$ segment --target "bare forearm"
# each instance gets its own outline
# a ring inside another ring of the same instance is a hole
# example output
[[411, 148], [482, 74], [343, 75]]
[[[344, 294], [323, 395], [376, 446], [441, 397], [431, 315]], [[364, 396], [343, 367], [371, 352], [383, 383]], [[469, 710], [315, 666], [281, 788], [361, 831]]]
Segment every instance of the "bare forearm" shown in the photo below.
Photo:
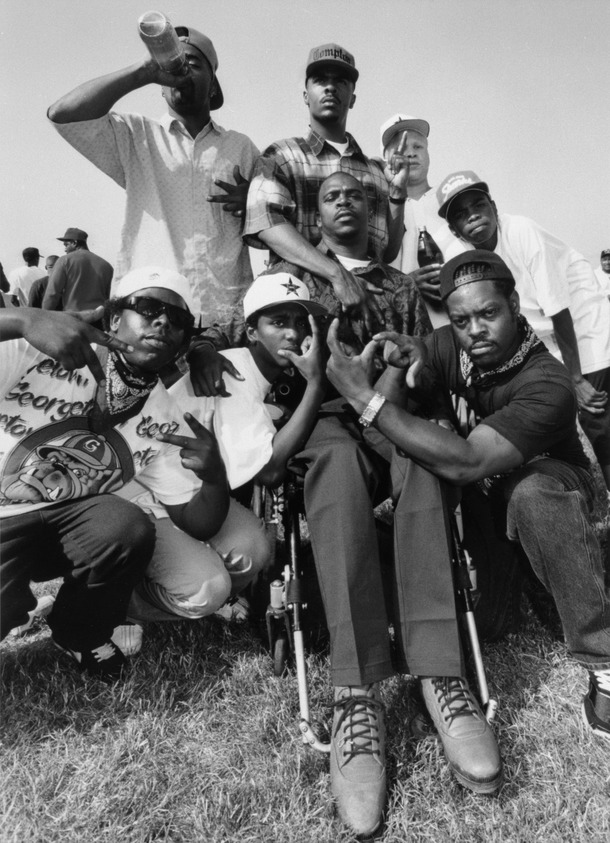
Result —
[[564, 364], [572, 376], [574, 380], [578, 381], [582, 380], [581, 364], [573, 322], [569, 309], [566, 308], [555, 315], [551, 317], [556, 340], [563, 359]]
[[219, 531], [227, 515], [229, 506], [229, 498], [228, 487], [225, 477], [214, 483], [204, 481], [198, 493], [186, 504], [179, 506], [168, 506], [167, 510], [173, 522], [181, 529], [189, 535], [201, 541], [209, 539]]
[[383, 256], [384, 262], [389, 263], [396, 258], [400, 250], [405, 231], [404, 220], [404, 204], [400, 204], [388, 202], [387, 222], [389, 239]]
[[266, 246], [280, 257], [314, 274], [332, 281], [336, 273], [337, 268], [335, 262], [309, 243], [291, 224], [287, 223], [258, 232], [258, 237]]
[[55, 123], [65, 123], [85, 121], [99, 118], [107, 114], [117, 101], [129, 93], [153, 81], [149, 66], [141, 62], [120, 70], [81, 84], [49, 107], [47, 116]]

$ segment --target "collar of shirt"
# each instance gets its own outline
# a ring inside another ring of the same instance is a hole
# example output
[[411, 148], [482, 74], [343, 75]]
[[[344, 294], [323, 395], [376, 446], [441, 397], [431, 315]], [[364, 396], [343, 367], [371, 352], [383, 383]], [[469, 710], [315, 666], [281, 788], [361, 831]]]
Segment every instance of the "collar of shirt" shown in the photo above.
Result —
[[[168, 131], [176, 130], [190, 138], [191, 136], [186, 129], [182, 121], [168, 112], [167, 112], [160, 118], [159, 123]], [[213, 130], [216, 134], [220, 134], [220, 127], [210, 117], [210, 120], [202, 130], [198, 133], [196, 139], [203, 138]]]
[[[368, 284], [376, 288], [383, 288], [383, 279], [389, 280], [392, 269], [390, 266], [383, 263], [372, 257], [366, 267], [357, 267], [351, 270], [354, 275], [363, 276], [366, 280]], [[321, 240], [316, 248], [333, 260], [338, 260], [336, 254]]]
[[[325, 145], [325, 139], [311, 128], [306, 140], [307, 144], [309, 145], [313, 154], [317, 157], [319, 157]], [[345, 153], [345, 156], [351, 155], [359, 157], [364, 160], [367, 160], [359, 146], [355, 140], [350, 134], [346, 132], [346, 136], [348, 143], [348, 147]], [[327, 148], [336, 152], [335, 148], [326, 143]]]

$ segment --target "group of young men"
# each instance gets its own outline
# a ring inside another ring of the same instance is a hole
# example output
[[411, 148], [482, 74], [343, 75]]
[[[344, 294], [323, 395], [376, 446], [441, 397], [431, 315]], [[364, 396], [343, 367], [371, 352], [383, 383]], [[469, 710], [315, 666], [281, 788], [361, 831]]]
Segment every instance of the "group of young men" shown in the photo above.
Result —
[[[577, 411], [601, 421], [587, 429], [607, 480], [609, 349], [602, 336], [591, 355], [579, 340], [580, 319], [601, 325], [609, 300], [595, 298], [599, 319], [577, 303], [581, 284], [590, 283], [580, 257], [536, 227], [537, 244], [527, 240], [528, 225], [497, 215], [486, 184], [467, 171], [447, 177], [436, 192], [428, 183], [428, 122], [399, 113], [382, 128], [383, 160], [367, 158], [345, 127], [359, 75], [352, 54], [334, 43], [312, 49], [306, 62], [304, 98], [310, 121], [309, 135], [275, 142], [260, 155], [245, 136], [222, 129], [209, 116], [223, 101], [215, 49], [206, 35], [187, 27], [176, 27], [189, 63], [188, 77], [173, 77], [149, 59], [80, 86], [53, 105], [48, 113], [61, 135], [127, 190], [127, 212], [111, 298], [104, 308], [104, 330], [94, 326], [101, 309], [74, 314], [18, 308], [0, 313], [4, 359], [0, 381], [0, 516], [2, 520], [2, 634], [23, 622], [35, 604], [29, 581], [65, 577], [48, 620], [55, 644], [91, 673], [117, 678], [125, 662], [112, 634], [124, 622], [204, 617], [238, 594], [269, 561], [268, 541], [258, 520], [235, 499], [241, 487], [254, 478], [273, 486], [281, 482], [291, 455], [305, 461], [305, 508], [329, 631], [334, 705], [330, 761], [332, 790], [341, 818], [358, 834], [371, 834], [381, 824], [386, 796], [384, 713], [378, 683], [397, 672], [419, 677], [425, 703], [457, 780], [477, 793], [496, 793], [503, 780], [497, 740], [467, 682], [459, 635], [451, 563], [450, 511], [457, 488], [480, 482], [504, 506], [507, 536], [522, 546], [535, 572], [555, 600], [570, 653], [589, 671], [589, 690], [583, 701], [584, 720], [597, 735], [610, 737], [610, 600], [598, 541], [591, 520], [595, 488], [576, 428]], [[306, 380], [304, 395], [288, 422], [277, 432], [266, 398], [276, 378], [291, 366]], [[169, 112], [160, 122], [111, 110], [119, 98], [149, 82], [161, 85]], [[394, 501], [393, 560], [380, 558], [373, 507], [390, 495]], [[414, 227], [428, 225], [444, 251], [443, 264], [416, 268]], [[522, 311], [537, 299], [566, 365], [553, 355]], [[246, 245], [270, 249], [270, 268], [253, 282]], [[191, 371], [167, 390], [158, 375], [185, 354]], [[547, 280], [560, 291], [544, 299], [536, 267], [550, 251], [557, 257]]]

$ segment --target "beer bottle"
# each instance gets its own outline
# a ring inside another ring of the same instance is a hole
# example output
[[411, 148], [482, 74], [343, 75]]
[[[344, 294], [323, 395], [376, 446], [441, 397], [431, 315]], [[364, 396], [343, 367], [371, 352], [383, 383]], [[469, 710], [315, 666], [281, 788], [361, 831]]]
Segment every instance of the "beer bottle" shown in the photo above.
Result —
[[434, 263], [443, 264], [443, 254], [433, 238], [424, 225], [419, 231], [417, 250], [417, 258], [419, 267], [423, 267]]

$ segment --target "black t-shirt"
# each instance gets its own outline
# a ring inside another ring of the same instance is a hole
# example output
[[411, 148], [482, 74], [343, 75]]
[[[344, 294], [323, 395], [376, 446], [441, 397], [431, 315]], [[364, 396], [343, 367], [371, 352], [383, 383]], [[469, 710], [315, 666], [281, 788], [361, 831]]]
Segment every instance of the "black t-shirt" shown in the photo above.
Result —
[[425, 339], [430, 356], [422, 378], [422, 390], [426, 397], [427, 412], [436, 417], [451, 418], [465, 436], [478, 423], [489, 425], [518, 449], [526, 461], [542, 454], [574, 465], [588, 467], [589, 463], [582, 446], [576, 427], [577, 401], [570, 375], [565, 366], [551, 355], [543, 345], [538, 346], [521, 365], [494, 377], [489, 384], [467, 386], [460, 369], [459, 348], [450, 326], [444, 326]]

